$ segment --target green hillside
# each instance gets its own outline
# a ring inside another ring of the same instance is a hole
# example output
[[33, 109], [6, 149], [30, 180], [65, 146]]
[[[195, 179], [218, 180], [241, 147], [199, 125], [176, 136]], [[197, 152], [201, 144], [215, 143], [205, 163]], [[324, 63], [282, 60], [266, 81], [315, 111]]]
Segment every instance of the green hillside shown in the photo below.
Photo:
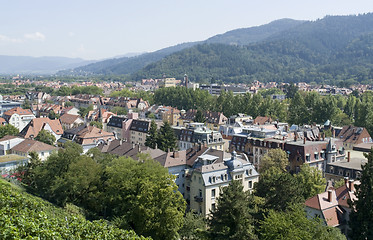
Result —
[[81, 215], [75, 211], [70, 211], [59, 208], [39, 198], [26, 193], [19, 188], [5, 181], [0, 179], [0, 239], [91, 239], [147, 239], [137, 236], [133, 231], [125, 231], [111, 226], [106, 221], [88, 221]]
[[373, 14], [366, 14], [357, 16], [329, 17], [313, 22], [306, 22], [288, 30], [271, 37], [264, 41], [245, 46], [231, 46], [220, 44], [202, 44], [173, 54], [155, 63], [150, 64], [140, 71], [131, 76], [131, 80], [139, 80], [143, 78], [159, 78], [164, 74], [181, 79], [186, 72], [192, 81], [203, 82], [208, 82], [212, 79], [227, 82], [249, 82], [253, 80], [287, 82], [298, 82], [303, 81], [307, 82], [330, 83], [335, 84], [347, 81], [351, 83], [358, 82], [371, 83], [373, 78], [372, 69], [373, 56], [371, 49], [373, 45]]

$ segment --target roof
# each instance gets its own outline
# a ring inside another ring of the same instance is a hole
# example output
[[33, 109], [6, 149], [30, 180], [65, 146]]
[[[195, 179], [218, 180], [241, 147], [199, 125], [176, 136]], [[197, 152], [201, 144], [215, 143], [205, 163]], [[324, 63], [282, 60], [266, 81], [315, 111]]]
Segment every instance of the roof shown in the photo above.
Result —
[[263, 125], [266, 123], [268, 123], [272, 122], [272, 119], [269, 117], [265, 117], [259, 116], [255, 118], [254, 123], [254, 124]]
[[4, 115], [10, 116], [16, 113], [19, 115], [33, 115], [33, 113], [28, 109], [24, 109], [20, 107], [16, 107], [14, 108], [13, 108], [5, 112], [4, 111]]
[[81, 117], [78, 115], [74, 115], [66, 113], [62, 115], [59, 119], [61, 123], [70, 124], [72, 124], [79, 118]]
[[350, 125], [346, 126], [344, 126], [341, 131], [340, 130], [336, 137], [343, 140], [343, 142], [354, 143], [352, 144], [358, 143], [359, 139], [359, 136], [364, 132], [369, 139], [370, 137], [370, 136], [366, 129], [362, 127], [357, 127]]
[[20, 138], [21, 140], [21, 137], [9, 135], [8, 135], [4, 136], [4, 137], [0, 139], [0, 143], [1, 142], [14, 139], [16, 138]]
[[149, 121], [137, 120], [134, 119], [131, 124], [130, 130], [141, 132], [147, 133], [150, 127], [150, 123]]
[[15, 161], [28, 160], [28, 158], [26, 157], [15, 154], [8, 154], [6, 155], [0, 156], [0, 163], [14, 162]]
[[172, 152], [168, 152], [154, 159], [155, 160], [159, 162], [162, 166], [167, 168], [170, 167], [178, 166], [182, 165], [186, 165], [186, 150], [182, 150], [184, 151]]
[[59, 120], [58, 119], [52, 120], [48, 118], [33, 118], [26, 126], [21, 132], [20, 135], [24, 137], [25, 138], [36, 137], [40, 131], [41, 130], [47, 125], [49, 125], [52, 131], [57, 135], [62, 135], [63, 133], [63, 129], [61, 124]]
[[27, 139], [22, 142], [18, 144], [12, 148], [12, 151], [15, 151], [24, 153], [28, 153], [34, 151], [36, 152], [47, 151], [57, 150], [57, 148], [51, 145], [46, 144], [42, 142], [37, 141], [35, 140]]

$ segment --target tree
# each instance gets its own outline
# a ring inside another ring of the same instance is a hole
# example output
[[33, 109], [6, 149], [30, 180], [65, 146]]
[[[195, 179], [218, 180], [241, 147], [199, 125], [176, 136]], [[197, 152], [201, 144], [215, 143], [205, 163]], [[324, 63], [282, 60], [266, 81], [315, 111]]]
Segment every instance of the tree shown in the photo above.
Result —
[[146, 236], [150, 236], [156, 240], [167, 240], [176, 239], [178, 230], [182, 227], [185, 208], [185, 202], [181, 193], [177, 191], [177, 186], [174, 181], [174, 177], [168, 173], [168, 170], [163, 167], [148, 156], [140, 156], [138, 162], [130, 158], [122, 157], [113, 160], [108, 166], [105, 171], [106, 178], [104, 196], [105, 196], [106, 212], [111, 218], [116, 218], [116, 224], [123, 228], [130, 228], [134, 229], [136, 233]]
[[103, 129], [103, 125], [102, 122], [95, 121], [91, 121], [90, 124], [90, 126], [94, 126], [98, 128]]
[[323, 222], [318, 218], [311, 219], [307, 219], [306, 214], [302, 206], [297, 205], [284, 212], [278, 212], [270, 210], [268, 215], [264, 219], [261, 223], [260, 230], [260, 239], [266, 240], [287, 239], [294, 239], [311, 240], [315, 239], [334, 240], [345, 240], [346, 238], [340, 231], [338, 228], [336, 228], [325, 226]]
[[365, 165], [362, 166], [362, 174], [360, 179], [360, 185], [355, 186], [356, 190], [355, 192], [356, 200], [349, 202], [351, 209], [349, 225], [351, 229], [351, 233], [350, 237], [353, 239], [373, 239], [373, 211], [372, 207], [373, 203], [373, 150], [368, 154], [364, 154], [368, 161]]
[[60, 117], [59, 114], [57, 114], [52, 110], [51, 109], [48, 115], [48, 118], [53, 119], [51, 120], [58, 119]]
[[89, 105], [88, 107], [80, 107], [79, 109], [79, 113], [81, 117], [85, 118], [88, 113], [93, 110], [93, 105]]
[[31, 102], [27, 99], [26, 98], [21, 106], [23, 109], [31, 109]]
[[295, 176], [299, 184], [303, 189], [303, 195], [304, 199], [307, 199], [320, 193], [324, 191], [326, 186], [326, 182], [325, 178], [323, 178], [322, 173], [318, 168], [312, 167], [311, 167], [307, 164], [303, 164], [301, 168], [301, 171], [296, 175]]
[[212, 212], [211, 218], [209, 221], [209, 234], [211, 237], [211, 239], [238, 239], [236, 240], [245, 239], [257, 239], [257, 237], [254, 233], [253, 220], [252, 216], [248, 213], [248, 193], [243, 191], [243, 187], [241, 181], [233, 181], [226, 187], [221, 189], [221, 193], [217, 200], [217, 205], [216, 210]]
[[279, 169], [273, 167], [260, 174], [259, 182], [255, 186], [255, 195], [264, 198], [265, 202], [264, 206], [268, 209], [272, 209], [278, 211], [283, 211], [296, 204], [304, 202], [303, 190], [294, 176], [289, 173], [280, 171]]
[[271, 149], [261, 158], [260, 163], [259, 171], [262, 173], [271, 168], [274, 167], [284, 172], [288, 169], [286, 169], [289, 164], [288, 156], [286, 152], [279, 148], [275, 148], [277, 149]]
[[304, 124], [308, 123], [305, 121], [308, 119], [307, 114], [309, 114], [309, 112], [307, 110], [303, 96], [299, 93], [301, 92], [296, 92], [289, 105], [289, 110], [288, 108], [289, 113], [289, 117], [288, 119], [289, 123], [294, 124]]
[[55, 141], [56, 141], [56, 137], [50, 132], [44, 129], [42, 129], [38, 134], [35, 139], [36, 140], [50, 145], [54, 145]]
[[284, 91], [285, 89], [286, 98], [288, 98], [292, 99], [298, 91], [298, 87], [295, 84], [291, 83], [287, 85], [286, 84]]
[[177, 148], [177, 140], [176, 138], [173, 130], [168, 122], [164, 122], [160, 129], [160, 131], [157, 138], [158, 148], [164, 151], [172, 150], [176, 150]]
[[129, 112], [128, 111], [126, 108], [118, 106], [116, 106], [112, 108], [111, 109], [110, 111], [117, 114], [118, 115], [125, 115]]
[[206, 118], [202, 110], [198, 109], [196, 113], [194, 118], [194, 122], [204, 123], [206, 120]]
[[183, 226], [179, 231], [180, 238], [183, 240], [198, 240], [203, 239], [206, 229], [206, 220], [203, 216], [203, 215], [193, 212], [189, 211], [190, 212], [187, 212], [184, 218], [184, 221]]
[[19, 134], [19, 132], [18, 128], [17, 128], [10, 124], [5, 125], [1, 126], [0, 127], [0, 138], [1, 138], [7, 135], [11, 135], [15, 136]]
[[151, 148], [155, 149], [157, 147], [158, 135], [157, 125], [153, 119], [150, 126], [149, 132], [146, 138], [145, 145]]

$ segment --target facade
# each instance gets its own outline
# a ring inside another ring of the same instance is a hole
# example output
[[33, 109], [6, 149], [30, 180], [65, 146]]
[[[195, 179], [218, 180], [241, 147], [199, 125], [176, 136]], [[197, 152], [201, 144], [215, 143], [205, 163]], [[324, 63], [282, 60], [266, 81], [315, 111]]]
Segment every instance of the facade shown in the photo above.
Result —
[[45, 144], [45, 143], [34, 140], [29, 139], [25, 139], [25, 140], [15, 146], [11, 149], [11, 153], [19, 155], [25, 157], [29, 157], [29, 153], [32, 152], [36, 152], [41, 160], [43, 161], [47, 159], [54, 151], [57, 151], [57, 148], [51, 145]]
[[185, 150], [193, 147], [200, 144], [205, 145], [214, 149], [220, 150], [224, 150], [224, 143], [222, 136], [220, 132], [211, 130], [206, 127], [203, 123], [192, 123], [185, 127], [174, 127], [175, 134], [178, 140], [178, 146], [180, 150]]
[[46, 130], [53, 134], [57, 140], [62, 136], [64, 131], [60, 122], [58, 119], [52, 120], [48, 118], [33, 118], [27, 125], [20, 133], [20, 136], [27, 138], [34, 139], [39, 133], [42, 129]]
[[217, 204], [216, 200], [219, 196], [222, 188], [228, 186], [231, 181], [234, 180], [241, 181], [244, 189], [244, 191], [252, 191], [254, 184], [259, 180], [259, 175], [252, 164], [238, 156], [234, 151], [231, 157], [221, 162], [218, 161], [218, 157], [207, 154], [202, 156], [198, 159], [198, 163], [194, 169], [186, 172], [185, 184], [186, 188], [184, 196], [191, 209], [193, 209], [204, 216], [209, 216], [211, 212], [216, 209]]
[[4, 112], [3, 116], [6, 119], [8, 123], [16, 127], [20, 132], [33, 118], [34, 120], [35, 116], [31, 111], [32, 110], [24, 109], [23, 109], [19, 107], [16, 107]]
[[3, 116], [4, 112], [5, 112], [13, 108], [20, 107], [21, 107], [21, 103], [17, 102], [7, 101], [3, 100], [3, 98], [0, 94], [0, 116]]
[[7, 135], [0, 139], [0, 155], [7, 155], [13, 147], [25, 140], [25, 139], [20, 137], [8, 135]]
[[70, 129], [78, 126], [84, 124], [84, 120], [78, 115], [74, 115], [66, 113], [59, 118], [59, 119], [64, 130], [69, 129]]
[[350, 126], [345, 126], [341, 129], [334, 129], [336, 138], [342, 140], [344, 148], [347, 149], [351, 150], [356, 145], [364, 143], [373, 143], [372, 139], [366, 128], [351, 126], [353, 125], [348, 125]]
[[150, 128], [150, 123], [149, 121], [141, 120], [133, 120], [130, 127], [130, 142], [136, 144], [143, 146], [145, 145], [146, 138]]

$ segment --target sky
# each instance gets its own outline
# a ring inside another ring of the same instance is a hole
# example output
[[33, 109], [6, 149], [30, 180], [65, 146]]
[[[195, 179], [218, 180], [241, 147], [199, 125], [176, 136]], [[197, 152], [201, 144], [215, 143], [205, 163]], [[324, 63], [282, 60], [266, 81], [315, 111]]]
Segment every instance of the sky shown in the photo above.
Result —
[[150, 52], [182, 43], [204, 40], [217, 34], [221, 34], [233, 29], [250, 27], [262, 25], [278, 19], [287, 18], [299, 20], [316, 20], [329, 15], [347, 15], [373, 12], [373, 0], [315, 0], [311, 1], [299, 0], [177, 0], [62, 0], [0, 0], [0, 55], [25, 56], [58, 56], [96, 60], [132, 53]]

